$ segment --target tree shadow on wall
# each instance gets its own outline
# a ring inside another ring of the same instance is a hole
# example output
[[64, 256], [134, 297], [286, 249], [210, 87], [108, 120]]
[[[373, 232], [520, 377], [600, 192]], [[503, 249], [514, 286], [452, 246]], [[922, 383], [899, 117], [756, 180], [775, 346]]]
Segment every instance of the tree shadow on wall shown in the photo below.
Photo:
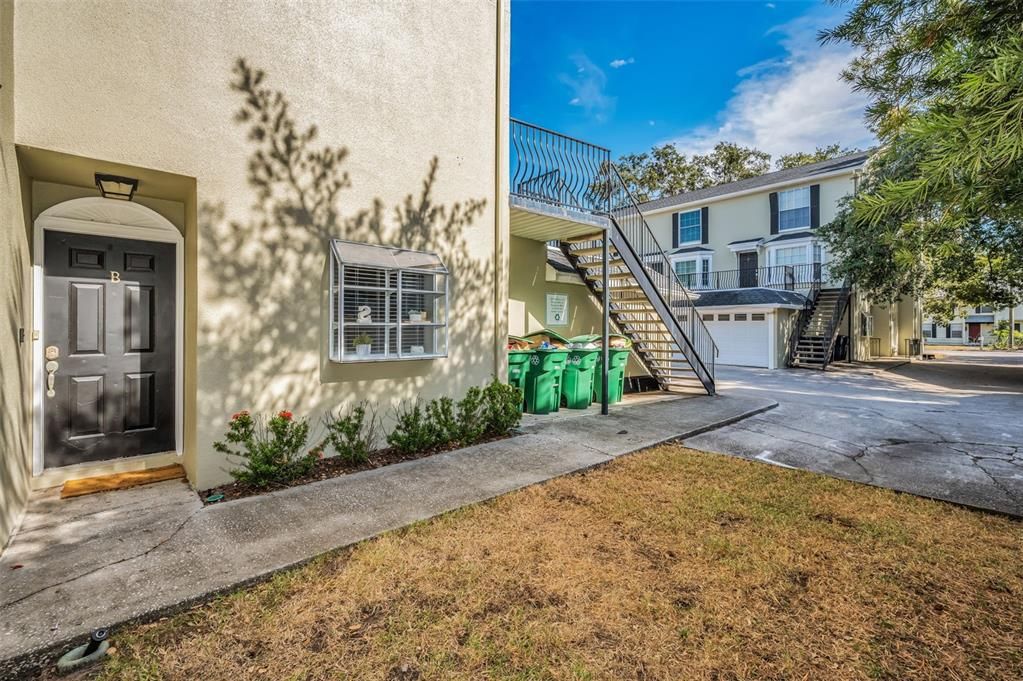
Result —
[[[493, 331], [480, 318], [480, 310], [492, 310], [494, 278], [493, 251], [472, 255], [467, 237], [487, 204], [483, 198], [441, 205], [433, 197], [440, 161], [432, 157], [418, 193], [410, 193], [390, 211], [379, 197], [369, 206], [343, 212], [340, 198], [353, 182], [343, 167], [349, 152], [345, 147], [319, 146], [317, 126], [299, 127], [284, 94], [265, 86], [265, 74], [239, 59], [230, 87], [244, 99], [235, 120], [246, 128], [253, 150], [248, 160], [247, 179], [256, 197], [248, 220], [225, 221], [223, 205], [203, 204], [200, 208], [200, 276], [209, 294], [201, 296], [199, 353], [202, 379], [199, 399], [200, 429], [208, 427], [206, 442], [200, 432], [199, 450], [207, 451], [209, 438], [218, 436], [229, 413], [242, 408], [261, 410], [289, 408], [310, 416], [345, 402], [367, 399], [385, 406], [403, 394], [459, 394], [492, 370]], [[449, 359], [338, 365], [328, 361], [328, 240], [334, 238], [438, 252], [450, 271]]]

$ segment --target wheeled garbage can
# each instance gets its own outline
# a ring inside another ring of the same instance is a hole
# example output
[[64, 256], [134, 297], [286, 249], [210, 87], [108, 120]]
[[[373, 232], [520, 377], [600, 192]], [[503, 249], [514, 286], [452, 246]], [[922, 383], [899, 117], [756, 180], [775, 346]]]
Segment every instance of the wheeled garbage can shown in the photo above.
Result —
[[525, 379], [525, 393], [526, 411], [533, 414], [546, 414], [559, 410], [561, 391], [562, 374], [569, 353], [566, 349], [546, 348], [540, 348], [533, 350], [529, 360], [527, 373]]
[[513, 336], [509, 336], [508, 343], [508, 383], [520, 389], [523, 396], [523, 401], [520, 405], [520, 411], [524, 406], [524, 401], [526, 382], [530, 359], [534, 352], [528, 348], [528, 340]]
[[562, 401], [567, 408], [574, 409], [585, 409], [592, 403], [593, 383], [596, 377], [595, 371], [600, 354], [599, 335], [581, 335], [569, 339], [569, 352], [562, 379]]
[[[612, 404], [620, 402], [623, 396], [625, 372], [631, 346], [631, 342], [627, 337], [612, 333], [609, 337], [610, 342], [608, 372], [608, 403]], [[602, 402], [602, 352], [598, 352], [598, 359], [593, 381], [593, 401]]]

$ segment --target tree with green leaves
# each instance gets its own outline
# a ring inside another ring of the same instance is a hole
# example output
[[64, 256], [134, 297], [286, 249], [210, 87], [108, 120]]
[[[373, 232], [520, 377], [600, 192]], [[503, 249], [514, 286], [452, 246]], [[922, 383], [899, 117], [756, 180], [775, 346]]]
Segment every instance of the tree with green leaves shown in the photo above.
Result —
[[835, 220], [821, 230], [836, 257], [836, 270], [853, 278], [869, 294], [889, 301], [901, 295], [923, 294], [929, 313], [948, 319], [960, 305], [989, 304], [1002, 307], [1018, 304], [1023, 294], [1023, 4], [1001, 0], [860, 0], [840, 25], [820, 35], [824, 42], [846, 42], [861, 51], [843, 74], [854, 88], [871, 96], [866, 118], [881, 144], [867, 166], [857, 195], [847, 200]]
[[[695, 154], [688, 158], [672, 144], [656, 145], [648, 152], [623, 156], [616, 162], [619, 172], [636, 198], [642, 202], [761, 175], [771, 170], [771, 155], [752, 147], [747, 147], [731, 142], [718, 142], [708, 154]], [[838, 143], [816, 148], [812, 153], [795, 153], [779, 157], [778, 170], [823, 160], [856, 151], [845, 149]]]
[[819, 162], [859, 152], [859, 149], [842, 147], [838, 142], [824, 146], [817, 146], [813, 152], [796, 152], [780, 156], [775, 163], [777, 171]]

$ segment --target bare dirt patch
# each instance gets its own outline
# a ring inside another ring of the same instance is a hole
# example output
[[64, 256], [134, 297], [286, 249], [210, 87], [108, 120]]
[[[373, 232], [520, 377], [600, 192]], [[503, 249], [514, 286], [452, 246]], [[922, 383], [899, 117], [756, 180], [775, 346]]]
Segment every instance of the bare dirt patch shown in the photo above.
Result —
[[1023, 664], [1023, 522], [807, 473], [665, 445], [581, 475], [559, 479], [381, 537], [169, 619], [115, 633], [116, 656], [94, 676], [101, 679], [685, 679], [689, 680], [876, 679], [974, 679], [1018, 681]]

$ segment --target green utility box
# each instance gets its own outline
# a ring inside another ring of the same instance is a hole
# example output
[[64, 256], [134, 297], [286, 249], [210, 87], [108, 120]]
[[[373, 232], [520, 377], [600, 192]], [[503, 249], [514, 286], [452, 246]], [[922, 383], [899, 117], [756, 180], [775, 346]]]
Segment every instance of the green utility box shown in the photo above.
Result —
[[594, 335], [582, 335], [569, 339], [569, 353], [562, 379], [562, 398], [566, 407], [572, 409], [585, 409], [592, 403], [593, 383], [596, 377], [595, 371], [601, 350], [599, 344], [600, 336]]
[[528, 343], [525, 339], [509, 335], [508, 350], [508, 383], [520, 389], [523, 395], [523, 401], [520, 405], [521, 410], [524, 406], [524, 398], [527, 374], [529, 366], [529, 361], [534, 352], [528, 349]]
[[528, 365], [528, 369], [525, 379], [525, 393], [526, 409], [529, 413], [538, 414], [545, 414], [559, 410], [560, 403], [562, 374], [568, 357], [569, 351], [562, 349], [537, 349], [532, 352]]
[[[624, 336], [611, 333], [610, 340], [608, 374], [608, 403], [612, 404], [620, 402], [623, 396], [625, 372], [632, 342]], [[598, 352], [597, 364], [593, 380], [593, 401], [602, 402], [602, 352]]]

